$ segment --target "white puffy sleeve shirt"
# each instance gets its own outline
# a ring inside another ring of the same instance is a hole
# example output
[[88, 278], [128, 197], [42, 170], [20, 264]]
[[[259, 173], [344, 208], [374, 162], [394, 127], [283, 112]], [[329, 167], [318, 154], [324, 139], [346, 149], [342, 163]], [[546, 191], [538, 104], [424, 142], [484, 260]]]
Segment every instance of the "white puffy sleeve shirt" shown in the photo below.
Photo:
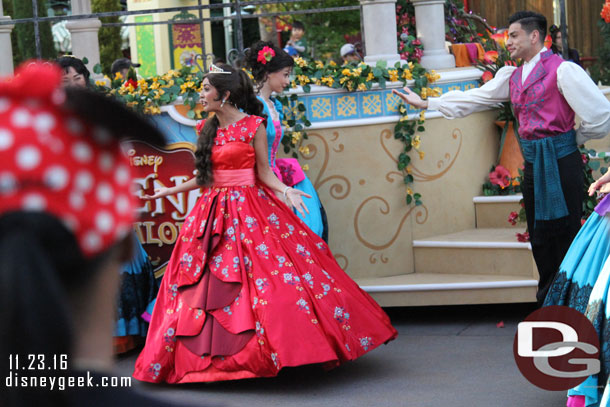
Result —
[[[581, 119], [581, 126], [577, 129], [576, 140], [578, 144], [583, 144], [587, 139], [601, 138], [610, 133], [610, 102], [581, 67], [571, 62], [566, 61], [560, 64], [557, 70], [557, 86], [569, 105]], [[478, 88], [462, 91], [450, 91], [437, 98], [429, 98], [429, 104], [428, 109], [438, 111], [446, 118], [451, 119], [463, 117], [472, 113], [485, 110], [494, 105], [503, 102], [510, 101], [509, 80], [516, 67], [508, 66], [500, 69], [494, 78]], [[522, 82], [526, 79], [536, 63], [541, 59], [539, 54], [523, 66]]]

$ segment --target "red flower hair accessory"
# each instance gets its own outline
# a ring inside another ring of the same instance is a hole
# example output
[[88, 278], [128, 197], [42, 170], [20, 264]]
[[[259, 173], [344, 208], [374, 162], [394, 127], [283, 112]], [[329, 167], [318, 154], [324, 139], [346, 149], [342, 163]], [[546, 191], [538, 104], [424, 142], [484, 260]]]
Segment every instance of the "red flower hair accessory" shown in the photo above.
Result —
[[276, 55], [274, 49], [268, 46], [265, 46], [258, 52], [257, 61], [263, 64], [265, 64], [270, 61], [271, 61], [274, 56]]
[[31, 62], [19, 68], [14, 77], [0, 82], [0, 215], [10, 211], [28, 211], [49, 213], [61, 220], [74, 235], [84, 255], [90, 257], [102, 252], [129, 234], [134, 218], [134, 199], [131, 192], [132, 178], [129, 162], [116, 139], [103, 128], [91, 126], [62, 106], [66, 96], [60, 88], [62, 73], [58, 66], [47, 63]]

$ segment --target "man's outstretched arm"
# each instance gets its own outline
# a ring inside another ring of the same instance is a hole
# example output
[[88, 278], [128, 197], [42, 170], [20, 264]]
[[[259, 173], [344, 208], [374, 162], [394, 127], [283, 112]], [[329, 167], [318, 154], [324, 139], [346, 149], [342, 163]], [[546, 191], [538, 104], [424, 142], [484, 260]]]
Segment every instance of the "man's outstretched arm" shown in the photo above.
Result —
[[393, 90], [393, 93], [399, 96], [406, 103], [410, 104], [416, 108], [421, 109], [437, 110], [446, 118], [451, 119], [463, 117], [473, 113], [495, 107], [497, 104], [510, 100], [509, 87], [509, 81], [515, 67], [508, 66], [502, 68], [497, 72], [496, 76], [481, 87], [464, 91], [451, 91], [446, 93], [440, 97], [423, 100], [416, 94], [409, 89], [405, 87], [404, 92]]

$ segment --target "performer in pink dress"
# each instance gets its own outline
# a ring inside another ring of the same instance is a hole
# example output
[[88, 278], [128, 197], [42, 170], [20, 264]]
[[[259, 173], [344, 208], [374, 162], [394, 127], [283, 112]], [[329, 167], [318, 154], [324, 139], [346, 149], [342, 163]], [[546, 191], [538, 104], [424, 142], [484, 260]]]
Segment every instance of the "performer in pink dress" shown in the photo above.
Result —
[[197, 177], [179, 186], [156, 190], [153, 199], [204, 186], [202, 198], [185, 220], [163, 279], [149, 329], [146, 345], [136, 362], [134, 378], [150, 382], [187, 383], [274, 376], [284, 367], [318, 363], [328, 368], [358, 357], [397, 336], [388, 317], [375, 301], [341, 270], [324, 241], [311, 231], [275, 193], [279, 192], [298, 212], [307, 212], [301, 197], [306, 194], [280, 182], [269, 166], [267, 139], [261, 105], [245, 72], [223, 65], [204, 77], [201, 102], [206, 112], [213, 112], [214, 116], [198, 126], [200, 135], [196, 155]]

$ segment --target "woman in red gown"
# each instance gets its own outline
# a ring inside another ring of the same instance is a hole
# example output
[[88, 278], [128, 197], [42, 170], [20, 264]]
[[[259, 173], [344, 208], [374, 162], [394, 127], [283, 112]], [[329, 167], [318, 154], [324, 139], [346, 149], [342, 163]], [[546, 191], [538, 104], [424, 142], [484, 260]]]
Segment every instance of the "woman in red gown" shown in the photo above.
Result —
[[151, 320], [146, 344], [136, 363], [134, 377], [142, 381], [175, 383], [202, 382], [274, 376], [284, 367], [320, 363], [329, 368], [354, 359], [397, 336], [388, 317], [375, 301], [341, 270], [326, 244], [293, 213], [288, 204], [300, 211], [306, 210], [301, 197], [304, 193], [281, 183], [269, 167], [264, 119], [260, 117], [262, 105], [256, 98], [250, 81], [245, 72], [222, 64], [220, 72], [209, 73], [204, 80], [200, 99], [205, 111], [214, 113], [213, 117], [198, 126], [199, 137], [196, 155], [197, 177], [177, 187], [156, 190], [153, 199], [204, 186], [203, 196], [185, 220], [165, 273]]

